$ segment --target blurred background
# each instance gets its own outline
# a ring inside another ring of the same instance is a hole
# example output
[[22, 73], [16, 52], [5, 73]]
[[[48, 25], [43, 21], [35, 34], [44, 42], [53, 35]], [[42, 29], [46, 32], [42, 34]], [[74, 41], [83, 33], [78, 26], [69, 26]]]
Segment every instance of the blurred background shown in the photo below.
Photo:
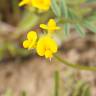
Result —
[[[23, 48], [22, 43], [26, 38], [26, 35], [28, 31], [33, 30], [38, 31], [38, 34], [42, 34], [42, 30], [38, 27], [40, 23], [45, 23], [47, 22], [49, 18], [55, 18], [57, 21], [59, 26], [64, 26], [59, 22], [60, 18], [58, 19], [54, 13], [54, 8], [49, 10], [48, 12], [40, 12], [34, 8], [30, 8], [27, 6], [22, 7], [18, 7], [18, 2], [19, 4], [20, 0], [0, 0], [0, 96], [53, 96], [54, 94], [54, 74], [55, 70], [58, 70], [60, 74], [59, 87], [59, 96], [96, 96], [96, 72], [87, 71], [75, 69], [73, 69], [59, 62], [58, 62], [54, 57], [50, 63], [50, 61], [45, 59], [38, 56], [37, 55], [33, 49], [29, 51]], [[70, 24], [70, 35], [68, 36], [63, 35], [65, 34], [63, 29], [56, 33], [55, 37], [58, 42], [59, 46], [59, 50], [58, 54], [63, 58], [68, 60], [70, 62], [75, 63], [86, 66], [96, 66], [96, 33], [93, 32], [94, 31], [96, 32], [96, 29], [92, 27], [89, 24], [91, 30], [87, 29], [89, 28], [84, 28], [84, 32], [85, 36], [81, 36], [84, 33], [79, 34], [81, 30], [80, 28], [76, 30], [73, 26], [73, 23]], [[79, 17], [79, 19], [83, 18], [84, 19], [86, 18], [95, 25], [96, 25], [96, 0], [87, 0], [87, 2], [84, 1], [86, 0], [73, 0], [71, 5], [70, 0], [68, 0], [69, 7], [74, 9], [74, 14]], [[80, 6], [86, 7], [88, 8], [82, 8], [81, 10]], [[77, 5], [72, 8], [73, 4]]]

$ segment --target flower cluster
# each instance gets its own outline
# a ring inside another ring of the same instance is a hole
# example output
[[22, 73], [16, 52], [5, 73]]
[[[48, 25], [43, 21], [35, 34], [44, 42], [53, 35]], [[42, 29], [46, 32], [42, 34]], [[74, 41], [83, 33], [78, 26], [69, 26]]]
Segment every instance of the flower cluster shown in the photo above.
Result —
[[60, 29], [57, 25], [56, 27], [56, 23], [54, 19], [50, 19], [47, 25], [43, 24], [40, 24], [40, 27], [43, 29], [47, 29], [48, 30], [47, 34], [42, 35], [40, 38], [38, 38], [37, 33], [34, 31], [28, 32], [27, 37], [27, 38], [23, 43], [24, 48], [33, 49], [35, 48], [38, 55], [41, 56], [45, 56], [45, 58], [52, 58], [54, 53], [56, 53], [58, 48], [58, 46], [56, 42], [52, 37], [52, 34], [51, 33], [56, 30]]
[[41, 10], [47, 11], [50, 7], [51, 3], [51, 0], [22, 0], [19, 4], [19, 6], [27, 5], [37, 8]]

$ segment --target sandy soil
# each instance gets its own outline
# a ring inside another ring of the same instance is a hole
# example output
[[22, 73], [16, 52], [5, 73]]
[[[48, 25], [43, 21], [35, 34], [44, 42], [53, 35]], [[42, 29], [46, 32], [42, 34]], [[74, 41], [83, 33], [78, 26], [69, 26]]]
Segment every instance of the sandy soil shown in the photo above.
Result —
[[[6, 90], [11, 88], [13, 93], [13, 96], [20, 96], [20, 92], [24, 90], [25, 91], [27, 92], [28, 96], [53, 96], [54, 92], [54, 71], [57, 70], [60, 72], [61, 79], [63, 82], [61, 83], [65, 85], [63, 86], [70, 86], [68, 85], [67, 84], [66, 77], [68, 77], [70, 75], [74, 76], [75, 73], [75, 78], [78, 82], [78, 80], [83, 80], [89, 83], [90, 84], [92, 96], [96, 96], [96, 86], [95, 88], [96, 82], [96, 74], [95, 72], [83, 71], [76, 70], [67, 67], [59, 62], [56, 61], [58, 60], [53, 59], [51, 62], [43, 58], [35, 57], [37, 56], [27, 59], [29, 60], [24, 60], [20, 61], [18, 60], [6, 62], [7, 63], [2, 62], [0, 65], [0, 96], [4, 96], [4, 94]], [[62, 58], [66, 58], [67, 59], [71, 62], [75, 63], [79, 63], [85, 65], [90, 65], [95, 66], [96, 64], [96, 36], [90, 35], [90, 38], [88, 35], [85, 40], [83, 37], [82, 39], [75, 37], [77, 38], [72, 38], [69, 40], [65, 42], [64, 46], [61, 47]], [[63, 88], [62, 89], [64, 92]]]

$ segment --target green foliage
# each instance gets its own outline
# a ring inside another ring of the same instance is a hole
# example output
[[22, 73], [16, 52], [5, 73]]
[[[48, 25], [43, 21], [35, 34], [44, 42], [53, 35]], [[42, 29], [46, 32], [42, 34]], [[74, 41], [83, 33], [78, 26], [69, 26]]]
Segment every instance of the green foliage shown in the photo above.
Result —
[[55, 92], [54, 96], [91, 96], [91, 91], [90, 84], [89, 83], [82, 80], [83, 79], [77, 80], [76, 81], [76, 76], [75, 72], [77, 72], [78, 75], [78, 72], [77, 71], [73, 71], [73, 70], [68, 69], [64, 71], [64, 74], [62, 78], [61, 72], [57, 71], [56, 70], [54, 74], [55, 88]]
[[96, 29], [95, 25], [94, 25], [90, 22], [87, 20], [83, 22], [84, 27], [85, 27], [91, 31], [96, 33]]
[[61, 15], [60, 7], [58, 5], [56, 1], [57, 0], [52, 0], [51, 3], [51, 7], [54, 13], [57, 17], [60, 17]]
[[90, 86], [86, 83], [82, 81], [78, 81], [76, 85], [75, 86], [75, 87], [72, 92], [72, 96], [91, 96], [90, 90]]
[[[28, 11], [30, 10], [26, 9], [21, 20], [20, 21], [17, 28], [16, 32], [20, 32], [24, 32], [35, 26], [38, 22], [39, 19], [37, 15], [32, 12], [34, 11]], [[19, 33], [19, 34], [20, 34], [21, 33]]]
[[75, 24], [75, 27], [78, 33], [83, 37], [85, 35], [85, 31], [83, 27], [79, 24]]
[[[61, 0], [60, 5], [62, 15], [64, 19], [68, 19], [69, 18], [69, 14], [67, 5], [66, 0]], [[69, 27], [70, 29], [69, 23], [64, 23], [64, 28], [63, 26], [65, 36], [68, 36], [69, 34], [69, 29], [70, 31]]]
[[[93, 17], [96, 21], [95, 15], [96, 17], [96, 14], [93, 14], [89, 16], [86, 15], [88, 14], [92, 14], [90, 13], [95, 11], [90, 7], [90, 4], [88, 2], [90, 1], [92, 4], [92, 2], [96, 3], [96, 1], [94, 0], [91, 1], [89, 0], [73, 0], [71, 3], [70, 0], [60, 0], [58, 5], [55, 6], [60, 6], [61, 9], [60, 12], [58, 10], [57, 13], [56, 12], [55, 10], [54, 12], [55, 7], [54, 9], [52, 8], [54, 13], [56, 14], [57, 14], [61, 13], [62, 13], [60, 18], [58, 17], [56, 17], [60, 20], [61, 19], [63, 25], [64, 23], [64, 28], [61, 28], [64, 30], [64, 34], [67, 36], [68, 36], [70, 29], [70, 24], [76, 26], [73, 28], [75, 28], [78, 33], [79, 31], [80, 36], [84, 36], [86, 31], [85, 30], [87, 27], [90, 31], [95, 32], [96, 32], [96, 30], [95, 26], [90, 23], [94, 21], [92, 19]], [[87, 3], [89, 4], [89, 7], [80, 6], [83, 4], [88, 4]], [[87, 21], [87, 17], [90, 18], [91, 16], [91, 21]], [[53, 3], [54, 6], [56, 2], [57, 1], [51, 3]], [[66, 21], [68, 22], [65, 22]]]

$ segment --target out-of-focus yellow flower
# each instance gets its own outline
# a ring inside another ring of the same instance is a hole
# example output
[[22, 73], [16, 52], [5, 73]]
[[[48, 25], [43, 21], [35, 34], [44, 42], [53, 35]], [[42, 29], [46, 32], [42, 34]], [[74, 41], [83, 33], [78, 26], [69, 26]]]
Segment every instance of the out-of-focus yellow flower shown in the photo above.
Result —
[[39, 9], [40, 10], [46, 11], [50, 8], [51, 2], [51, 0], [22, 0], [19, 4], [19, 6], [27, 5], [31, 5], [31, 6]]
[[60, 27], [56, 26], [56, 23], [54, 19], [51, 19], [49, 20], [47, 25], [43, 24], [40, 24], [40, 27], [43, 29], [47, 29], [49, 33], [51, 32], [55, 32], [53, 31], [60, 29]]
[[19, 4], [20, 7], [24, 5], [31, 5], [32, 7], [32, 0], [22, 0]]
[[25, 48], [32, 49], [36, 47], [36, 45], [37, 35], [35, 31], [30, 31], [27, 35], [27, 41], [26, 39], [23, 43], [23, 47]]
[[53, 40], [55, 39], [53, 39], [47, 35], [42, 37], [38, 40], [36, 50], [38, 55], [41, 56], [45, 56], [45, 58], [52, 58], [54, 53], [56, 53], [58, 48], [57, 43]]
[[51, 0], [32, 0], [32, 4], [34, 8], [35, 7], [41, 10], [47, 11], [50, 7], [51, 3]]

